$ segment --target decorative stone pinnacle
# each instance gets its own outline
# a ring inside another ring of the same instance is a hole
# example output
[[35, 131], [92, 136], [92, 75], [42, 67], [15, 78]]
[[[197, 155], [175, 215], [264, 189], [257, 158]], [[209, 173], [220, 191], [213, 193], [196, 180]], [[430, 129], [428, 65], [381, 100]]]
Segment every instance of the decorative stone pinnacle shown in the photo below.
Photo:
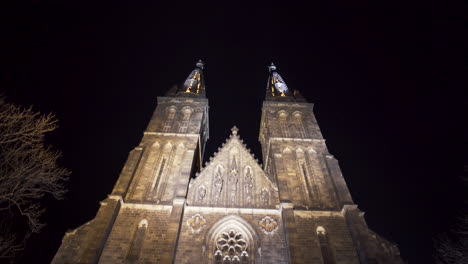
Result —
[[272, 61], [268, 67], [270, 72], [273, 71], [277, 70], [276, 69], [276, 67]]
[[232, 135], [237, 135], [239, 130], [235, 125], [232, 129], [231, 127]]
[[201, 59], [197, 61], [199, 62], [196, 63], [196, 67], [203, 69], [204, 68], [204, 64], [202, 60]]

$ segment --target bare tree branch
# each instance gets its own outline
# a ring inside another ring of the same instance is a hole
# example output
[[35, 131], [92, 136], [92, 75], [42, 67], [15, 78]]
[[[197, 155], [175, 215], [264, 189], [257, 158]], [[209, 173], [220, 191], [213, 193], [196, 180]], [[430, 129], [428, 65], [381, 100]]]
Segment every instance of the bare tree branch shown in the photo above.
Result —
[[[61, 155], [44, 144], [44, 134], [57, 128], [58, 124], [56, 118], [51, 114], [45, 115], [35, 112], [30, 108], [22, 108], [10, 103], [5, 103], [4, 98], [0, 96], [0, 219], [0, 258], [12, 258], [24, 248], [24, 244], [30, 234], [39, 232], [44, 225], [40, 219], [45, 210], [40, 202], [45, 195], [50, 195], [57, 199], [62, 199], [66, 191], [64, 183], [68, 178], [69, 173], [66, 169], [58, 167], [57, 162]], [[22, 222], [26, 226], [17, 226]]]
[[[434, 240], [435, 252], [435, 260], [437, 264], [463, 264], [468, 263], [468, 215], [466, 211], [463, 211], [461, 216], [458, 220], [458, 225], [452, 230], [448, 233], [441, 235]], [[466, 176], [461, 179], [466, 183], [468, 183], [468, 177]], [[467, 171], [467, 167], [465, 167], [465, 174]]]

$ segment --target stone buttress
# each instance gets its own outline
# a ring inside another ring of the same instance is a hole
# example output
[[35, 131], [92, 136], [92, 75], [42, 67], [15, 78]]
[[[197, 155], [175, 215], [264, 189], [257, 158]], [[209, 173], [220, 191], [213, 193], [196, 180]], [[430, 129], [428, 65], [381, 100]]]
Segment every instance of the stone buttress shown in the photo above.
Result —
[[208, 102], [205, 95], [203, 63], [199, 62], [184, 83], [174, 87], [163, 97], [158, 97], [158, 105], [139, 145], [132, 150], [111, 195], [103, 201], [95, 218], [89, 222], [65, 234], [62, 244], [52, 263], [174, 263], [251, 264], [256, 263], [373, 264], [402, 263], [397, 247], [369, 229], [363, 215], [352, 199], [336, 159], [329, 153], [313, 112], [313, 105], [305, 100], [297, 90], [289, 89], [274, 65], [270, 65], [266, 95], [262, 110], [259, 139], [262, 146], [263, 165], [259, 164], [239, 135], [237, 127], [233, 127], [231, 135], [202, 168], [201, 164], [208, 135]]

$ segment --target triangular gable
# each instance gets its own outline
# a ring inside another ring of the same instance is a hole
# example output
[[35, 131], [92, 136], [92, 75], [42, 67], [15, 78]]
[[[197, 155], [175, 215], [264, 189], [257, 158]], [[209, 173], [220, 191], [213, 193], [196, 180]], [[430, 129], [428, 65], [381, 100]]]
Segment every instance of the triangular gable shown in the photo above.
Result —
[[194, 180], [191, 181], [189, 188], [187, 202], [190, 205], [205, 206], [260, 208], [274, 208], [279, 203], [277, 187], [272, 183], [256, 160], [243, 143], [237, 134], [237, 128], [233, 127], [233, 132], [220, 149], [210, 160]]

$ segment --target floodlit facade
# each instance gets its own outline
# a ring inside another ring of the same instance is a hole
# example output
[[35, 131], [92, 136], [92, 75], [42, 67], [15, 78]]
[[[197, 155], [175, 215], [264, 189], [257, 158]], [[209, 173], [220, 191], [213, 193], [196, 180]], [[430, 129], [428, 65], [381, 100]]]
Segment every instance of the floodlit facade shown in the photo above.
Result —
[[264, 166], [260, 165], [240, 138], [237, 127], [233, 127], [231, 135], [205, 165], [201, 165], [206, 142], [209, 136], [208, 101], [205, 95], [203, 64], [200, 60], [183, 85], [170, 90], [165, 97], [158, 97], [158, 105], [139, 145], [131, 151], [112, 193], [103, 201], [95, 218], [75, 230], [66, 233], [52, 263], [237, 263], [326, 263], [402, 263], [397, 247], [376, 234], [367, 227], [363, 214], [354, 203], [336, 160], [328, 151], [312, 110], [313, 105], [309, 103], [296, 91], [288, 88], [273, 64], [269, 66], [269, 76], [265, 100], [263, 104], [259, 137], [262, 147]]

